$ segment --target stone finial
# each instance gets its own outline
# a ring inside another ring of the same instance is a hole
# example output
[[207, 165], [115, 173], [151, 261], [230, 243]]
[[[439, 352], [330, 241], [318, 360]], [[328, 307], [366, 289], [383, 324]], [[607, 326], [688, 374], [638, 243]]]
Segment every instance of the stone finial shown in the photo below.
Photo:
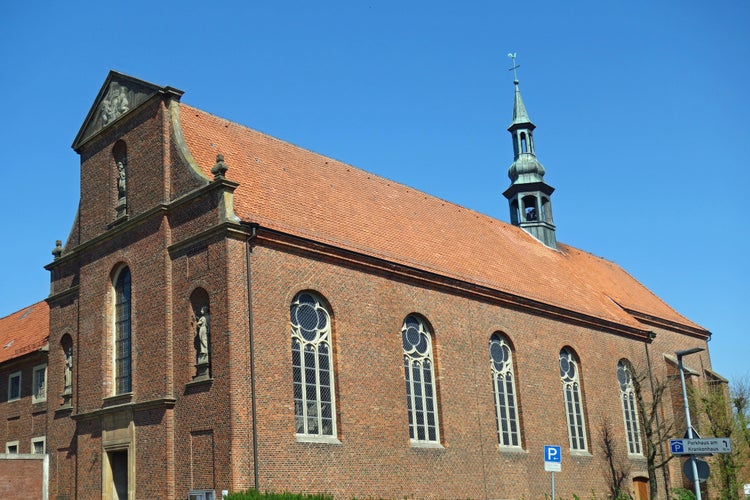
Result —
[[61, 240], [56, 240], [56, 244], [55, 247], [52, 252], [54, 259], [58, 259], [61, 255], [63, 250], [61, 242]]
[[211, 172], [214, 176], [215, 181], [216, 180], [225, 178], [225, 174], [228, 168], [224, 162], [224, 158], [222, 154], [218, 154], [216, 157], [216, 164], [212, 167]]

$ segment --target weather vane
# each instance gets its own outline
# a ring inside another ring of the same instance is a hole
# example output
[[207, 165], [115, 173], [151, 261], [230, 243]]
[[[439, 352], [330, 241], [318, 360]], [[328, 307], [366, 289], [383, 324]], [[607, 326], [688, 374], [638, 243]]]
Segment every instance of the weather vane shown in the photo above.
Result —
[[514, 75], [514, 82], [518, 82], [517, 74], [516, 72], [517, 68], [520, 68], [520, 65], [517, 65], [516, 62], [517, 53], [515, 52], [513, 53], [507, 53], [508, 57], [512, 59], [513, 65], [512, 67], [507, 70], [512, 71], [513, 71]]

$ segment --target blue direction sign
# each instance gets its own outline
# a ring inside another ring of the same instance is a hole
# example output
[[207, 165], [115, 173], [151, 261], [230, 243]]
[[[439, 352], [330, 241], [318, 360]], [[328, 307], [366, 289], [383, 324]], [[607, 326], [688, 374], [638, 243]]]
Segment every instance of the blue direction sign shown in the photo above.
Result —
[[670, 439], [670, 449], [672, 454], [677, 455], [694, 455], [718, 453], [732, 453], [731, 440], [728, 438], [704, 438], [700, 439]]

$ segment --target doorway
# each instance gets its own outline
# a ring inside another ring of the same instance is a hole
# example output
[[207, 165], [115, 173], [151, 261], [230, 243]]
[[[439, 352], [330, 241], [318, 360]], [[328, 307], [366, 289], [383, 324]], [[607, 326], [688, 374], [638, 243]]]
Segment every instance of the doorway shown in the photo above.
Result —
[[644, 477], [638, 477], [633, 479], [633, 485], [635, 493], [635, 500], [649, 500], [649, 486], [648, 479]]
[[128, 500], [128, 449], [124, 450], [110, 451], [107, 454], [109, 465], [111, 482], [112, 500]]

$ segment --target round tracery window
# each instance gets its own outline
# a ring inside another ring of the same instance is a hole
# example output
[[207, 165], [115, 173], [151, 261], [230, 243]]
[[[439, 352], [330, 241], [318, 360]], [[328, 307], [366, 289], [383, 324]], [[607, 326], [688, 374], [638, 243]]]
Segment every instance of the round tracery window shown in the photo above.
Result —
[[408, 316], [404, 322], [402, 330], [402, 340], [405, 353], [411, 353], [415, 352], [424, 355], [428, 353], [430, 344], [429, 335], [423, 322], [413, 316]]
[[321, 303], [312, 295], [308, 293], [303, 293], [298, 295], [297, 299], [292, 304], [290, 310], [291, 324], [303, 339], [309, 342], [313, 342], [326, 333], [329, 327], [329, 318], [328, 313]]
[[505, 341], [497, 336], [493, 336], [490, 341], [490, 352], [491, 360], [496, 371], [500, 372], [504, 371], [504, 367], [511, 360], [511, 352], [509, 347]]
[[627, 364], [621, 361], [618, 365], [618, 371], [617, 375], [621, 390], [623, 392], [627, 391], [630, 385], [631, 381], [631, 375], [628, 368]]
[[576, 373], [576, 363], [571, 352], [564, 348], [560, 353], [560, 374], [564, 382], [572, 382], [577, 378]]

